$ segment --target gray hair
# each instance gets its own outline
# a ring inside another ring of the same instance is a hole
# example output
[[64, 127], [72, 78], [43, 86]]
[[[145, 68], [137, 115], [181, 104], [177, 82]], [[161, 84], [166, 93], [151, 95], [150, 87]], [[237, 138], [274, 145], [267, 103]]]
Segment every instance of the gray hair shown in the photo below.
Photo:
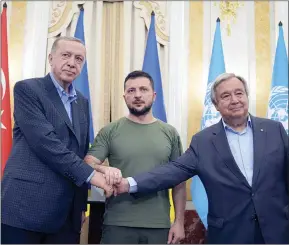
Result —
[[221, 74], [216, 78], [211, 87], [211, 95], [210, 93], [212, 103], [215, 105], [217, 104], [216, 97], [216, 88], [223, 82], [230, 79], [235, 77], [236, 78], [242, 82], [244, 86], [247, 97], [249, 94], [249, 92], [246, 80], [243, 77], [235, 75], [234, 73], [225, 73]]
[[81, 43], [84, 47], [85, 45], [82, 40], [79, 39], [74, 37], [64, 36], [59, 36], [61, 37], [57, 37], [54, 42], [51, 49], [51, 53], [53, 53], [57, 50], [59, 41], [63, 40], [65, 41], [69, 41]]

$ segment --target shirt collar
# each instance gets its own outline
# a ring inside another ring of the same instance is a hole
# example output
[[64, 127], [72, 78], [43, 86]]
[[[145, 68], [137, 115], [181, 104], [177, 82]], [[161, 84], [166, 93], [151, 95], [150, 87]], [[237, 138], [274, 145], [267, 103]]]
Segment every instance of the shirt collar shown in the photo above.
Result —
[[[230, 129], [234, 131], [231, 127], [224, 122], [223, 117], [222, 120], [223, 126], [225, 130], [228, 129]], [[248, 127], [252, 128], [252, 124], [251, 120], [250, 115], [248, 115], [247, 123], [247, 127], [250, 126]]]
[[60, 97], [63, 95], [65, 95], [70, 98], [73, 99], [73, 98], [77, 98], [77, 94], [75, 89], [73, 85], [74, 84], [70, 84], [68, 88], [68, 93], [64, 90], [56, 80], [52, 72], [49, 73], [49, 74], [52, 80], [52, 81], [58, 92]]

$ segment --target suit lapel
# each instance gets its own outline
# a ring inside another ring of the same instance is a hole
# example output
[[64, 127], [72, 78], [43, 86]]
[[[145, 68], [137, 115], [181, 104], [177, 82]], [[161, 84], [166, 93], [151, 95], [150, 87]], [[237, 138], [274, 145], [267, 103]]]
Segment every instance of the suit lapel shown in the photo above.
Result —
[[265, 128], [263, 128], [261, 123], [256, 118], [251, 116], [251, 118], [253, 129], [253, 137], [254, 157], [253, 174], [252, 187], [254, 187], [255, 186], [258, 178], [262, 161], [263, 155], [264, 155], [264, 151], [266, 139], [266, 133]]
[[46, 81], [45, 85], [46, 87], [47, 92], [48, 90], [48, 95], [54, 105], [56, 109], [59, 113], [60, 114], [62, 119], [64, 120], [66, 124], [76, 137], [77, 138], [72, 124], [67, 113], [59, 95], [53, 83], [49, 74], [45, 77]]
[[76, 100], [71, 103], [72, 111], [72, 119], [74, 131], [79, 144], [80, 144], [80, 132], [79, 115], [79, 105], [77, 101], [78, 100]]
[[249, 188], [251, 188], [249, 184], [237, 165], [231, 152], [224, 128], [221, 120], [217, 125], [216, 123], [213, 133], [212, 141], [218, 153], [225, 164], [236, 177], [241, 181]]

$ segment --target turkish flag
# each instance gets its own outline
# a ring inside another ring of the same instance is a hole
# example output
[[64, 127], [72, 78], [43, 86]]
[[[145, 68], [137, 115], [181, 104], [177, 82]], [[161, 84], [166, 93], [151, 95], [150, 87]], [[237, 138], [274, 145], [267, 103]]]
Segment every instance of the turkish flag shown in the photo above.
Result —
[[3, 172], [12, 147], [12, 126], [11, 117], [10, 94], [9, 82], [8, 61], [8, 53], [7, 30], [7, 5], [8, 4], [4, 3], [3, 8], [1, 15], [1, 82], [0, 93], [2, 102], [1, 107], [1, 177], [3, 174]]

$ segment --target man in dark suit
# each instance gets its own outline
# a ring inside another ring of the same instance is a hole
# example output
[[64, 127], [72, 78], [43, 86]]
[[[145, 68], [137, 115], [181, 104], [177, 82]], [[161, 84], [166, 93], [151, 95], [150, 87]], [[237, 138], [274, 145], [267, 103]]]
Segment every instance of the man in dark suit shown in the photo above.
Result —
[[89, 144], [89, 109], [88, 101], [73, 87], [72, 82], [80, 73], [86, 58], [85, 48], [80, 40], [68, 37], [59, 37], [54, 43], [48, 60], [51, 66], [51, 72], [45, 78], [35, 78], [17, 82], [14, 88], [14, 115], [15, 123], [13, 131], [13, 145], [10, 156], [7, 162], [2, 182], [1, 229], [2, 243], [79, 243], [82, 218], [86, 207], [88, 182], [109, 192], [111, 188], [107, 185], [104, 176], [85, 163], [83, 159], [87, 152]]
[[289, 201], [287, 181], [288, 167], [287, 169], [288, 144], [286, 132], [281, 123], [271, 120], [254, 117], [248, 113], [248, 88], [245, 80], [241, 77], [226, 73], [219, 76], [212, 87], [211, 98], [213, 103], [222, 116], [222, 121], [194, 135], [190, 145], [186, 152], [176, 160], [155, 169], [147, 173], [125, 179], [115, 188], [115, 193], [131, 192], [136, 196], [170, 188], [196, 175], [200, 177], [205, 187], [207, 193], [209, 206], [208, 217], [208, 226], [207, 243], [289, 243], [289, 224], [288, 205]]

